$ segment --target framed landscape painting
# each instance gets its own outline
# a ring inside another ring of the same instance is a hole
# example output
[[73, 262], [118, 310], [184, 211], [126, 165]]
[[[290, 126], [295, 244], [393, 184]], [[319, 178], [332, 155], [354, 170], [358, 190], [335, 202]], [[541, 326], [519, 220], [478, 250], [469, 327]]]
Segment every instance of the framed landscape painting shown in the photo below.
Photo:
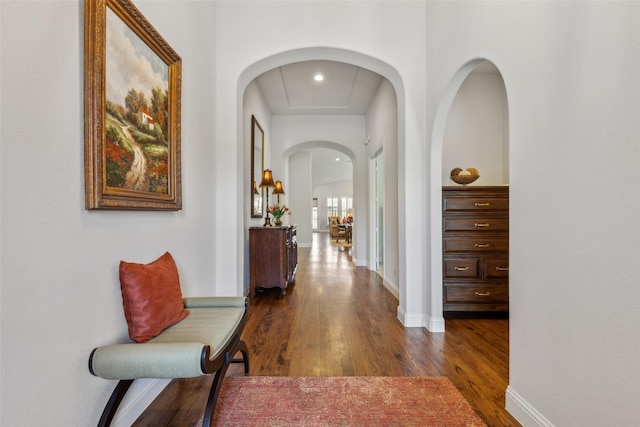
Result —
[[85, 209], [181, 210], [182, 206], [181, 171], [181, 59], [176, 53], [129, 0], [85, 0], [84, 80], [85, 116]]

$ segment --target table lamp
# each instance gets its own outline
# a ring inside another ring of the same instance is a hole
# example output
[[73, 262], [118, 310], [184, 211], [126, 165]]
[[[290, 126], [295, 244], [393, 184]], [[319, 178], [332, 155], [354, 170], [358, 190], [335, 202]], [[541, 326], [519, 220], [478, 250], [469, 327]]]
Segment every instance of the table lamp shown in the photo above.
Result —
[[271, 224], [269, 213], [269, 187], [275, 187], [275, 185], [272, 174], [272, 171], [266, 168], [263, 173], [262, 180], [259, 187], [267, 187], [266, 194], [266, 214], [264, 227], [271, 226]]

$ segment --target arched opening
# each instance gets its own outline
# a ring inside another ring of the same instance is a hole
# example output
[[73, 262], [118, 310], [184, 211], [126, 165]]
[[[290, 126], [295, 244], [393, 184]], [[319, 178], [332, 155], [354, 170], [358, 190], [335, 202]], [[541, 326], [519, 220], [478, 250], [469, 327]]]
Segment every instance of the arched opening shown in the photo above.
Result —
[[[357, 252], [354, 256], [354, 262], [358, 265], [375, 268], [375, 260], [371, 260], [368, 253], [372, 213], [368, 204], [370, 186], [368, 172], [369, 160], [376, 152], [374, 145], [368, 146], [366, 122], [365, 116], [361, 118], [362, 124], [347, 142], [329, 138], [318, 140], [312, 133], [306, 136], [298, 132], [293, 139], [282, 142], [290, 136], [280, 131], [284, 128], [300, 132], [296, 123], [287, 122], [283, 115], [276, 115], [272, 120], [277, 123], [272, 127], [279, 129], [280, 133], [273, 137], [281, 147], [276, 147], [270, 160], [274, 170], [278, 170], [281, 176], [285, 176], [288, 169], [287, 163], [290, 156], [312, 146], [335, 149], [348, 155], [354, 166], [354, 209], [357, 220], [354, 226], [354, 248]], [[281, 53], [258, 61], [241, 73], [238, 84], [239, 110], [238, 130], [239, 140], [243, 140], [246, 133], [246, 117], [250, 116], [244, 108], [243, 98], [246, 90], [258, 76], [280, 66], [303, 61], [323, 60], [338, 61], [355, 65], [378, 74], [384, 78], [393, 93], [394, 106], [393, 117], [394, 134], [391, 142], [387, 138], [386, 143], [393, 143], [395, 152], [404, 152], [404, 110], [405, 100], [402, 81], [396, 70], [388, 64], [371, 57], [354, 52], [331, 48], [306, 48]], [[393, 275], [400, 280], [397, 285], [400, 305], [399, 312], [406, 312], [402, 308], [407, 294], [404, 269], [405, 263], [399, 263], [393, 270]], [[400, 200], [406, 200], [403, 196], [405, 189], [400, 183], [404, 181], [395, 176], [393, 192]], [[396, 204], [394, 208], [395, 227], [405, 226], [406, 221], [398, 220], [398, 216], [406, 210]], [[402, 250], [406, 233], [397, 231], [399, 243], [394, 248], [396, 254], [395, 259], [399, 258], [398, 252]], [[261, 122], [267, 133], [273, 124]], [[251, 225], [249, 215], [245, 215], [245, 228]], [[245, 256], [246, 258], [248, 237], [245, 233]], [[245, 182], [247, 177], [241, 176], [239, 182]], [[381, 145], [385, 138], [380, 138], [376, 140]], [[422, 287], [422, 284], [415, 283], [411, 286]], [[246, 202], [245, 210], [249, 213], [249, 206]], [[247, 269], [245, 261], [245, 281]]]
[[[316, 214], [318, 223], [316, 225], [317, 231], [332, 233], [327, 220], [328, 216], [345, 216], [347, 207], [342, 207], [343, 198], [348, 197], [353, 198], [353, 187], [357, 185], [361, 179], [354, 171], [353, 165], [356, 155], [349, 147], [330, 141], [308, 141], [299, 143], [288, 148], [282, 153], [282, 160], [285, 165], [285, 175], [288, 181], [296, 188], [303, 184], [308, 189], [296, 210], [292, 219], [298, 225], [299, 247], [310, 246], [314, 229], [313, 219], [313, 197], [319, 197]], [[336, 210], [328, 213], [327, 196], [331, 196], [336, 199], [332, 207]], [[322, 167], [330, 169], [326, 171], [317, 171], [318, 161]], [[328, 194], [319, 187], [330, 189]], [[296, 211], [302, 212], [304, 216], [296, 215]], [[346, 182], [336, 187], [341, 180]], [[322, 177], [328, 173], [329, 177]], [[344, 173], [345, 168], [348, 173]], [[310, 182], [305, 182], [310, 178]]]
[[[499, 71], [491, 61], [480, 58], [468, 62], [457, 71], [449, 83], [437, 111], [433, 130], [431, 150], [430, 177], [432, 198], [430, 231], [431, 238], [431, 312], [433, 316], [441, 318], [441, 330], [444, 331], [443, 302], [443, 278], [442, 185], [457, 185], [448, 179], [450, 165], [460, 163], [459, 168], [477, 167], [484, 179], [475, 182], [479, 185], [505, 185], [509, 184], [508, 139], [508, 106], [505, 86]], [[474, 117], [475, 122], [466, 127], [462, 133], [451, 132], [451, 128], [461, 124], [460, 120], [464, 120], [471, 114], [482, 112], [483, 109], [492, 108], [493, 123], [482, 123], [483, 117]], [[456, 106], [457, 98], [464, 89], [468, 100], [464, 106]], [[487, 90], [492, 91], [488, 94], [493, 100], [493, 106], [487, 107], [486, 98]], [[485, 127], [480, 131], [480, 124]]]

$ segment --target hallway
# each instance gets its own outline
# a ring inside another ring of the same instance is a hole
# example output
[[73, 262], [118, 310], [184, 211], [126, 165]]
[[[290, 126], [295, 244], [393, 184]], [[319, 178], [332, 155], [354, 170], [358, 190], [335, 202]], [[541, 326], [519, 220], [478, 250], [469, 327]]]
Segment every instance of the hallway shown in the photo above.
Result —
[[[299, 261], [295, 284], [289, 287], [286, 297], [281, 298], [278, 287], [260, 292], [250, 301], [250, 316], [243, 335], [249, 349], [251, 375], [286, 376], [447, 376], [461, 392], [489, 426], [516, 426], [520, 425], [504, 410], [504, 396], [508, 379], [508, 320], [446, 320], [446, 333], [433, 334], [422, 328], [403, 328], [396, 317], [397, 299], [387, 291], [377, 273], [352, 265], [350, 249], [332, 246], [328, 233], [314, 233], [312, 248], [299, 248]], [[135, 425], [189, 425], [201, 415], [212, 378], [177, 380], [167, 387], [138, 420]], [[240, 365], [232, 365], [227, 375], [243, 375]]]

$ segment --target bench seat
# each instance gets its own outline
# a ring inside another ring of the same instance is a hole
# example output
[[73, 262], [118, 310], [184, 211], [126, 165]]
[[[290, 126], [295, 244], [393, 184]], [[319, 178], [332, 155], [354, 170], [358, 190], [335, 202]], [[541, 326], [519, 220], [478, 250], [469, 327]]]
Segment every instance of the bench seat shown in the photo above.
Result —
[[[183, 299], [185, 307], [190, 313], [187, 317], [164, 330], [157, 336], [144, 343], [112, 344], [93, 349], [89, 361], [89, 368], [91, 373], [102, 378], [120, 380], [118, 385], [104, 411], [99, 426], [109, 425], [121, 400], [135, 378], [187, 378], [216, 373], [214, 379], [207, 404], [203, 425], [209, 425], [211, 420], [223, 378], [230, 362], [244, 362], [245, 374], [249, 374], [248, 353], [246, 345], [240, 338], [248, 313], [248, 300], [244, 297], [200, 297]], [[232, 359], [237, 352], [242, 353], [242, 359]]]

